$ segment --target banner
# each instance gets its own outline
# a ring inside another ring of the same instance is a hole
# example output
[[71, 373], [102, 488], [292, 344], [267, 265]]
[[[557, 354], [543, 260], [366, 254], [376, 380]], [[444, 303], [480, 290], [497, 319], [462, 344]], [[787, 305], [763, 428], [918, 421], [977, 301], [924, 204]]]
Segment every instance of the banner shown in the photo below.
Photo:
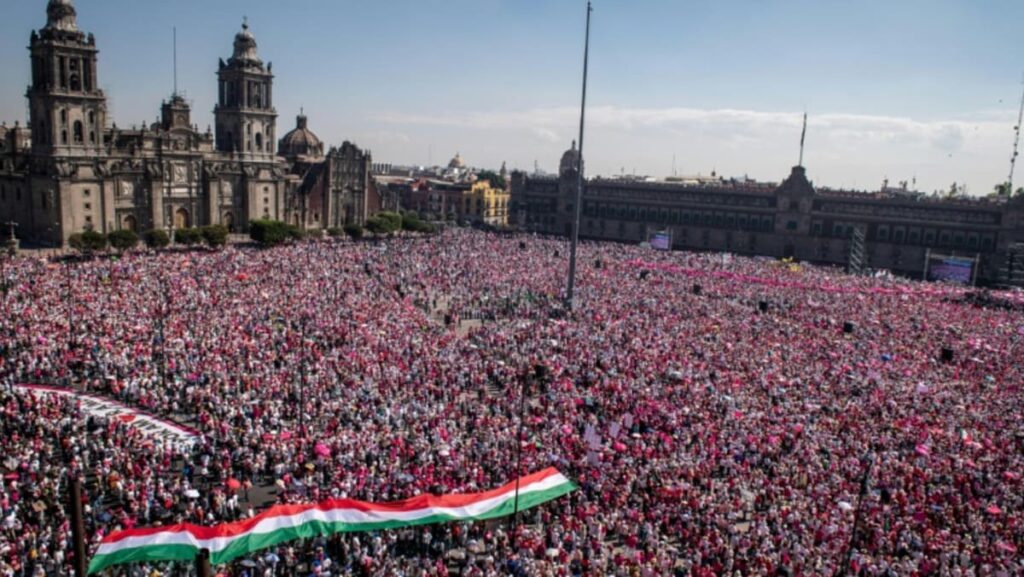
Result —
[[117, 419], [139, 430], [147, 436], [160, 439], [173, 445], [184, 448], [191, 448], [199, 439], [199, 433], [193, 429], [151, 415], [106, 398], [66, 388], [34, 384], [16, 384], [14, 389], [44, 395], [49, 394], [73, 398], [80, 403], [83, 412], [92, 416]]
[[650, 243], [651, 248], [657, 250], [667, 251], [671, 249], [671, 237], [669, 233], [665, 232], [656, 232], [651, 236]]
[[121, 531], [104, 538], [89, 565], [88, 573], [93, 574], [118, 564], [149, 561], [193, 561], [200, 549], [208, 549], [212, 565], [223, 564], [257, 551], [300, 538], [312, 538], [340, 533], [374, 531], [456, 521], [477, 521], [507, 516], [514, 512], [518, 491], [518, 510], [523, 511], [558, 498], [575, 490], [576, 486], [553, 467], [487, 492], [470, 494], [437, 496], [426, 494], [393, 503], [372, 503], [348, 499], [331, 500], [317, 504], [275, 506], [250, 519], [208, 527], [186, 524]]

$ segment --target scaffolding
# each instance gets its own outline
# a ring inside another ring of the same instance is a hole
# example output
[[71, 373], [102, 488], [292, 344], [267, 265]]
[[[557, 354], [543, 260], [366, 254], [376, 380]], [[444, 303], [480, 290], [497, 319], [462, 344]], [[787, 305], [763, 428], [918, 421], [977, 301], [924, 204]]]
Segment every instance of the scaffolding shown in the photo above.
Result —
[[860, 275], [865, 273], [867, 268], [866, 236], [862, 227], [856, 227], [851, 236], [847, 267], [847, 273], [854, 275]]

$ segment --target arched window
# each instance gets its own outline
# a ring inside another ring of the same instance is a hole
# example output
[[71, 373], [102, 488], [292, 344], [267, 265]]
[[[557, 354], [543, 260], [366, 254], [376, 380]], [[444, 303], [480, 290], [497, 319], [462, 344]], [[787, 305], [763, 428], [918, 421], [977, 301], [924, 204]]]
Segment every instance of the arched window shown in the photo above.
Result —
[[74, 124], [74, 143], [79, 144], [83, 143], [84, 137], [84, 130], [81, 121], [76, 121]]
[[95, 112], [91, 110], [88, 114], [88, 122], [90, 126], [95, 125]]
[[89, 137], [89, 143], [92, 144], [96, 144], [96, 137], [95, 132], [91, 131], [90, 130]]
[[62, 130], [61, 133], [61, 144], [66, 145], [68, 144], [68, 134], [67, 130]]
[[263, 138], [261, 134], [257, 133], [255, 136], [255, 143], [256, 151], [262, 151], [263, 145]]
[[60, 119], [61, 125], [67, 125], [68, 119], [67, 110], [63, 108], [60, 112]]

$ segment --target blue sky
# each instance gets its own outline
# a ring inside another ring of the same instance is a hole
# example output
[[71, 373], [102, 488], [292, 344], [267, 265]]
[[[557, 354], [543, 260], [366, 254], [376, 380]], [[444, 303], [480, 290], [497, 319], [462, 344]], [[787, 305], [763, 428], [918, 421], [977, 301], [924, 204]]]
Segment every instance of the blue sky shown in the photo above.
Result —
[[[587, 144], [588, 171], [607, 175], [628, 172], [666, 176], [675, 168], [680, 175], [712, 172], [779, 181], [797, 160], [801, 117], [805, 108], [810, 115], [805, 162], [812, 180], [821, 185], [876, 189], [883, 182], [915, 179], [921, 190], [947, 189], [954, 180], [983, 195], [1007, 175], [1021, 86], [1020, 22], [1024, 21], [1024, 3], [1017, 0], [860, 0], [596, 0], [593, 25]], [[172, 92], [172, 26], [178, 26], [179, 85], [193, 103], [195, 120], [203, 128], [212, 123], [217, 59], [228, 57], [243, 15], [247, 15], [264, 61], [273, 61], [280, 134], [291, 128], [300, 107], [305, 107], [312, 129], [330, 145], [349, 140], [372, 150], [376, 161], [399, 163], [443, 163], [458, 150], [473, 166], [496, 167], [506, 160], [510, 167], [553, 169], [577, 130], [585, 2], [578, 0], [296, 0], [286, 3], [268, 0], [75, 0], [81, 29], [95, 33], [100, 51], [100, 81], [111, 99], [111, 118], [121, 126], [154, 121], [161, 101]], [[0, 120], [24, 120], [29, 32], [45, 24], [45, 0], [7, 0], [0, 23], [0, 62], [6, 81], [0, 89]]]

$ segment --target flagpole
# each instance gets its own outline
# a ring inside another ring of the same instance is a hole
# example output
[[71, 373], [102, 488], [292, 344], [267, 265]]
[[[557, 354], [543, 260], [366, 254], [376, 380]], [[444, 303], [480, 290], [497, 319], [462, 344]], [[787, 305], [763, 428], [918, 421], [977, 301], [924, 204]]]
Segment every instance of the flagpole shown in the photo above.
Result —
[[805, 111], [803, 118], [803, 125], [800, 143], [800, 150], [799, 161], [798, 166], [803, 166], [803, 162], [805, 142], [806, 131], [807, 125], [807, 114]]
[[575, 286], [580, 222], [584, 180], [583, 152], [584, 148], [584, 133], [589, 53], [589, 42], [592, 7], [591, 2], [588, 0], [587, 9], [582, 95], [579, 134], [579, 145], [577, 161], [577, 179], [576, 199], [574, 209], [575, 213], [571, 246], [569, 274], [566, 301], [567, 308], [571, 311], [575, 309]]

